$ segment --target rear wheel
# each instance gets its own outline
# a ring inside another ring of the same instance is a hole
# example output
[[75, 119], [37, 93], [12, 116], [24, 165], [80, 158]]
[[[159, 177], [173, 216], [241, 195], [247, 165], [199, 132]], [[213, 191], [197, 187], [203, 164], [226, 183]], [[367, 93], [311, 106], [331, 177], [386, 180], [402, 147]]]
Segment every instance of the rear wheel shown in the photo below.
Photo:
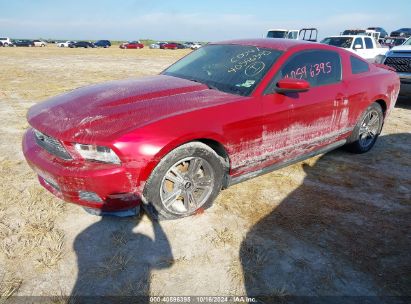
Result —
[[201, 209], [205, 209], [209, 207], [220, 192], [225, 172], [224, 163], [219, 155], [207, 145], [199, 142], [193, 142], [178, 147], [163, 158], [153, 171], [146, 184], [143, 193], [145, 211], [154, 219], [174, 219], [189, 216]]
[[350, 143], [346, 146], [349, 151], [355, 153], [364, 153], [369, 151], [374, 145], [381, 131], [382, 126], [384, 118], [381, 106], [377, 103], [372, 103], [361, 116], [350, 137], [348, 141]]

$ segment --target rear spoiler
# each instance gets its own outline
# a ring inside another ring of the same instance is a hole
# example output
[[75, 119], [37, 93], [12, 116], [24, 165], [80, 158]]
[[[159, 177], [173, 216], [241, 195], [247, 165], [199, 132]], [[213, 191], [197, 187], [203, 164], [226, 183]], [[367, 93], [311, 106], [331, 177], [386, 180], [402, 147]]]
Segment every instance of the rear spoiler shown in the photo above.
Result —
[[395, 72], [397, 71], [393, 68], [389, 66], [382, 64], [377, 63], [373, 63], [374, 65], [380, 68], [381, 68]]

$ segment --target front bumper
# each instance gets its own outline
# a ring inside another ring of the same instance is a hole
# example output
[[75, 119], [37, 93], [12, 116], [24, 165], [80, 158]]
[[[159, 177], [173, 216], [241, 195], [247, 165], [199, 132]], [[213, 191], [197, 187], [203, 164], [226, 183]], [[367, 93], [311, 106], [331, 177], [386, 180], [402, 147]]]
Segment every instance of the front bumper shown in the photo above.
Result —
[[68, 202], [73, 203], [107, 212], [112, 212], [128, 210], [136, 207], [141, 203], [139, 191], [136, 184], [137, 180], [135, 177], [137, 174], [121, 165], [104, 164], [95, 162], [73, 161], [66, 161], [51, 154], [37, 144], [35, 140], [33, 129], [29, 129], [24, 135], [22, 144], [24, 156], [32, 169], [38, 174], [38, 178], [42, 186], [56, 196]]

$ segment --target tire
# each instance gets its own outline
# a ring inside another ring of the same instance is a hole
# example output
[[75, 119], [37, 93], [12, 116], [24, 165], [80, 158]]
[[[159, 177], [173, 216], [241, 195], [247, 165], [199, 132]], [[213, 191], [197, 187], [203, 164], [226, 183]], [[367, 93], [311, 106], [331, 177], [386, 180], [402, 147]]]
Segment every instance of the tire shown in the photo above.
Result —
[[384, 119], [384, 117], [381, 106], [377, 103], [373, 103], [364, 111], [356, 125], [352, 133], [348, 139], [348, 143], [345, 148], [350, 152], [359, 154], [367, 152], [373, 147], [381, 131]]
[[154, 169], [151, 174], [144, 187], [143, 194], [143, 206], [147, 214], [154, 220], [167, 220], [180, 218], [192, 215], [202, 209], [206, 209], [210, 207], [222, 188], [223, 179], [226, 172], [226, 167], [224, 164], [224, 159], [208, 146], [199, 142], [192, 142], [183, 145], [175, 149], [165, 156]]

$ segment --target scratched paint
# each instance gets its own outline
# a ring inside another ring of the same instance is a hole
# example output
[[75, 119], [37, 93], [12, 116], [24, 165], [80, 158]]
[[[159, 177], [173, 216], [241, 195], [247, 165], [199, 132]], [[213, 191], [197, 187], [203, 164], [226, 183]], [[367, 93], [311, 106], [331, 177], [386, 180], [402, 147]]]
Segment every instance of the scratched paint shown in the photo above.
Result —
[[243, 142], [229, 146], [229, 149], [235, 152], [231, 156], [231, 164], [233, 169], [249, 166], [266, 160], [278, 158], [287, 158], [287, 154], [303, 153], [309, 151], [317, 145], [322, 145], [335, 140], [338, 137], [351, 131], [353, 127], [349, 125], [349, 111], [348, 102], [344, 102], [345, 105], [342, 111], [334, 110], [332, 115], [320, 118], [310, 124], [298, 123], [293, 123], [286, 128], [280, 131], [272, 132], [267, 131], [267, 127], [264, 126], [261, 138], [253, 141]]

